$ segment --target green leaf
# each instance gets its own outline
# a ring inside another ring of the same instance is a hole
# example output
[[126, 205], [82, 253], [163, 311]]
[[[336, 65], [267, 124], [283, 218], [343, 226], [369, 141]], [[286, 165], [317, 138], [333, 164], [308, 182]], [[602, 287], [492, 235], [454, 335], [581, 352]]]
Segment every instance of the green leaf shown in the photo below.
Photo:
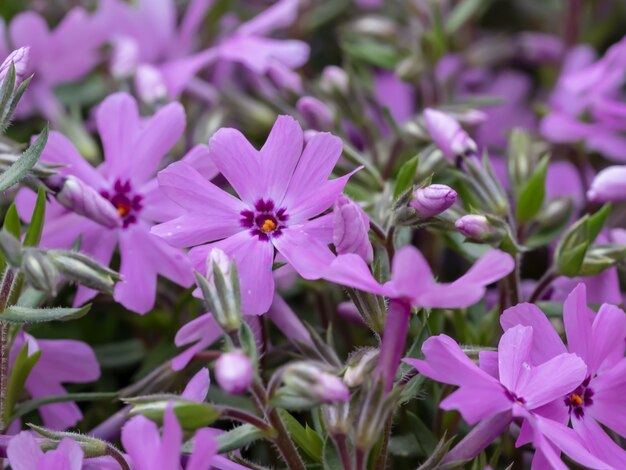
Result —
[[433, 470], [439, 468], [441, 461], [447, 453], [454, 439], [454, 437], [446, 441], [446, 434], [445, 431], [443, 436], [432, 453], [429, 457], [417, 470]]
[[21, 234], [21, 225], [18, 213], [16, 208], [15, 203], [12, 203], [6, 213], [4, 221], [3, 228], [16, 238], [20, 240]]
[[37, 162], [46, 144], [48, 136], [48, 130], [47, 125], [42, 131], [35, 142], [27, 149], [23, 153], [17, 161], [8, 168], [5, 172], [0, 175], [0, 191], [3, 191], [17, 183], [27, 175], [29, 171]]
[[322, 458], [323, 442], [320, 436], [311, 428], [307, 424], [306, 427], [302, 426], [291, 414], [284, 410], [279, 410], [280, 415], [290, 435], [296, 444], [315, 462], [321, 462]]
[[[10, 102], [15, 86], [15, 79], [16, 77], [14, 64], [12, 63], [9, 68], [9, 69], [4, 78], [0, 87], [0, 112], [2, 112], [2, 116], [0, 116], [0, 124], [4, 124], [4, 121], [7, 120], [7, 112], [10, 107]], [[1, 126], [2, 128], [5, 126]]]
[[563, 252], [561, 256], [559, 257], [557, 266], [559, 274], [571, 277], [578, 276], [584, 260], [586, 252], [589, 246], [589, 242], [584, 242]]
[[517, 220], [523, 223], [527, 222], [534, 217], [542, 206], [545, 195], [545, 181], [549, 160], [549, 155], [542, 158], [533, 174], [524, 185], [520, 191], [517, 199], [516, 212]]
[[230, 452], [239, 449], [248, 445], [255, 441], [269, 437], [271, 437], [265, 432], [251, 424], [244, 424], [233, 429], [218, 436], [217, 440], [219, 444], [218, 452], [223, 453]]
[[417, 415], [411, 412], [406, 412], [407, 416], [409, 419], [410, 427], [418, 443], [420, 450], [420, 454], [423, 456], [430, 456], [437, 446], [438, 442], [430, 427], [425, 424]]
[[612, 208], [611, 204], [607, 203], [599, 210], [595, 213], [589, 217], [587, 224], [588, 232], [588, 239], [589, 243], [593, 242], [597, 237], [601, 231], [607, 218], [610, 213]]
[[12, 368], [6, 396], [4, 422], [9, 423], [11, 419], [17, 399], [23, 391], [24, 385], [32, 369], [38, 361], [41, 355], [41, 350], [35, 352], [29, 356], [28, 352], [29, 346], [25, 343], [20, 350], [16, 358]]
[[361, 39], [357, 41], [344, 41], [342, 47], [347, 55], [365, 62], [387, 69], [392, 69], [397, 65], [401, 58], [400, 54], [396, 48], [386, 44], [384, 44], [367, 39], [365, 40]]
[[114, 400], [117, 396], [117, 392], [95, 392], [91, 393], [67, 393], [69, 394], [42, 397], [26, 401], [17, 406], [13, 415], [13, 419], [18, 418], [23, 416], [38, 409], [42, 406], [49, 404], [66, 402], [106, 400]]
[[12, 323], [35, 323], [52, 321], [57, 320], [62, 320], [62, 321], [79, 318], [88, 313], [91, 307], [91, 303], [79, 308], [32, 308], [15, 305], [9, 306], [0, 316], [0, 320]]
[[489, 0], [464, 0], [457, 4], [447, 17], [444, 28], [446, 34], [451, 35], [455, 34], [464, 24], [474, 17], [478, 16], [481, 12], [485, 10], [489, 3]]
[[158, 423], [161, 423], [165, 412], [168, 407], [172, 406], [174, 413], [183, 429], [191, 431], [203, 427], [207, 426], [219, 418], [221, 414], [219, 410], [207, 403], [191, 401], [176, 395], [157, 395], [153, 396], [136, 397], [124, 400], [128, 403], [134, 404], [129, 415], [136, 415], [141, 414]]
[[45, 217], [46, 207], [46, 192], [44, 187], [40, 186], [38, 189], [37, 200], [31, 217], [31, 221], [24, 238], [24, 246], [38, 246], [40, 241]]
[[322, 462], [324, 470], [334, 470], [343, 468], [343, 464], [341, 458], [333, 441], [329, 436], [324, 442], [323, 447]]
[[405, 163], [403, 164], [398, 173], [394, 190], [394, 199], [396, 199], [402, 194], [410, 188], [413, 183], [417, 170], [419, 161], [419, 157], [416, 155]]

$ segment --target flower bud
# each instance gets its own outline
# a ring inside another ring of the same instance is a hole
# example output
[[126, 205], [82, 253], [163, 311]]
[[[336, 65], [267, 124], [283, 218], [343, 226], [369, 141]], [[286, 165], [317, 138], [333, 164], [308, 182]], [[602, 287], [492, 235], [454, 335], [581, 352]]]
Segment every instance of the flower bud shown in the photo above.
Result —
[[347, 73], [340, 67], [331, 65], [324, 68], [321, 77], [320, 85], [323, 91], [329, 94], [334, 92], [343, 95], [347, 95], [349, 88], [349, 78]]
[[356, 387], [362, 384], [369, 373], [373, 371], [376, 366], [379, 354], [379, 350], [368, 348], [361, 348], [349, 356], [343, 378], [344, 383], [349, 387]]
[[558, 36], [550, 34], [534, 32], [523, 32], [517, 36], [516, 41], [519, 52], [522, 58], [530, 62], [536, 63], [557, 62], [562, 58], [565, 51], [565, 45], [562, 40]]
[[369, 263], [373, 258], [373, 249], [368, 236], [370, 221], [368, 216], [359, 205], [345, 196], [341, 195], [336, 200], [333, 211], [334, 216], [333, 235], [333, 241], [337, 254], [342, 254], [355, 253]]
[[347, 401], [350, 397], [350, 393], [347, 387], [340, 378], [327, 372], [321, 368], [324, 367], [313, 362], [304, 361], [289, 363], [283, 371], [282, 380], [284, 384], [284, 389], [290, 394], [303, 397], [318, 403], [328, 403], [338, 401]]
[[490, 223], [488, 219], [483, 215], [470, 214], [462, 217], [455, 222], [455, 226], [460, 233], [469, 239], [480, 242], [493, 242], [501, 240], [504, 235], [501, 230], [500, 230]]
[[20, 83], [25, 77], [30, 56], [30, 47], [21, 47], [11, 52], [0, 66], [0, 81], [4, 79], [9, 70], [12, 62], [15, 70], [15, 78], [17, 83]]
[[340, 402], [329, 405], [323, 405], [321, 408], [324, 423], [329, 434], [334, 436], [341, 435], [346, 435], [349, 433], [351, 421], [350, 416], [350, 404], [347, 400], [346, 402]]
[[63, 276], [86, 287], [107, 293], [112, 293], [115, 282], [120, 279], [119, 275], [114, 271], [106, 267], [101, 265], [96, 261], [78, 252], [67, 250], [48, 250], [48, 258]]
[[222, 354], [216, 362], [215, 367], [215, 375], [218, 385], [226, 392], [239, 395], [246, 392], [252, 383], [254, 373], [251, 359], [241, 351], [233, 351]]
[[587, 194], [588, 199], [592, 202], [596, 203], [613, 202], [617, 202], [626, 200], [626, 166], [611, 166], [600, 171], [595, 177]]
[[[120, 216], [112, 204], [93, 188], [85, 184], [83, 181], [72, 175], [70, 175], [60, 180], [60, 188], [56, 194], [56, 198], [59, 203], [68, 209], [80, 215], [84, 216], [105, 227], [110, 228], [114, 228], [120, 225]], [[56, 186], [57, 177], [50, 177], [49, 181], [51, 185]]]
[[154, 104], [167, 99], [168, 93], [165, 83], [161, 74], [157, 68], [151, 65], [143, 64], [137, 68], [135, 75], [135, 88], [138, 95], [143, 102], [149, 105], [154, 105]]
[[59, 279], [59, 271], [43, 252], [39, 250], [27, 250], [24, 255], [22, 263], [22, 269], [26, 282], [31, 286], [37, 290], [55, 295], [57, 286]]
[[268, 77], [277, 89], [291, 93], [295, 95], [300, 95], [302, 92], [302, 80], [300, 75], [276, 60], [269, 65], [267, 75]]
[[327, 105], [318, 99], [310, 96], [304, 96], [298, 100], [296, 107], [308, 126], [313, 129], [320, 131], [330, 131], [333, 127], [333, 113]]
[[238, 331], [241, 325], [241, 306], [238, 276], [235, 263], [221, 250], [216, 248], [212, 250], [207, 258], [207, 273], [206, 278], [196, 272], [196, 280], [208, 307], [213, 313], [214, 318], [226, 333]]
[[110, 68], [112, 76], [119, 79], [123, 79], [132, 76], [136, 69], [139, 62], [139, 47], [137, 43], [134, 39], [127, 37], [117, 37], [112, 42], [112, 51], [110, 64]]
[[432, 139], [437, 146], [443, 153], [445, 157], [452, 160], [460, 156], [468, 156], [477, 153], [477, 147], [475, 143], [463, 129], [458, 122], [448, 115], [443, 112], [428, 108], [424, 111], [423, 115], [424, 123]]
[[5, 229], [0, 229], [0, 250], [9, 264], [14, 267], [20, 267], [22, 262], [23, 254], [23, 249], [20, 240], [11, 233]]
[[457, 198], [457, 193], [453, 189], [446, 185], [438, 184], [433, 184], [414, 191], [412, 200], [408, 204], [415, 209], [422, 218], [428, 218], [433, 217], [443, 212], [453, 205]]
[[626, 257], [626, 246], [622, 245], [608, 244], [603, 244], [601, 245], [594, 245], [589, 248], [586, 253], [579, 273], [580, 276], [594, 276], [609, 268], [614, 266]]

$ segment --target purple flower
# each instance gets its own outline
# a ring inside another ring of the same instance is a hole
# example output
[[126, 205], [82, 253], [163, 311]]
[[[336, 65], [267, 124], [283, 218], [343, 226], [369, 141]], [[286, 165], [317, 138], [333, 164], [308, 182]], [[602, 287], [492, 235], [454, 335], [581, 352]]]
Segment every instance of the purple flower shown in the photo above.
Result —
[[554, 448], [560, 448], [572, 459], [586, 466], [599, 469], [606, 468], [606, 464], [592, 455], [582, 439], [569, 428], [540, 414], [542, 407], [567, 394], [582, 382], [587, 372], [584, 362], [576, 355], [563, 352], [540, 364], [534, 363], [531, 358], [532, 344], [538, 344], [540, 340], [533, 341], [533, 327], [515, 326], [504, 333], [499, 343], [496, 364], [497, 378], [480, 368], [466, 355], [452, 338], [442, 335], [429, 338], [421, 347], [426, 359], [404, 359], [422, 374], [434, 380], [460, 387], [440, 402], [440, 407], [446, 410], [458, 410], [467, 422], [472, 424], [506, 411], [511, 412], [512, 416], [523, 420], [531, 428], [533, 444], [543, 456], [549, 460], [553, 468], [564, 468]]
[[433, 184], [414, 191], [412, 200], [408, 204], [415, 209], [422, 218], [429, 218], [438, 215], [446, 210], [453, 205], [457, 198], [457, 192], [448, 186], [440, 184]]
[[465, 155], [470, 155], [476, 153], [477, 148], [475, 143], [462, 128], [458, 122], [448, 115], [440, 111], [428, 108], [424, 111], [423, 115], [424, 123], [431, 137], [436, 145], [443, 153], [446, 158], [451, 159]]
[[472, 240], [487, 241], [499, 237], [497, 229], [490, 223], [486, 216], [477, 214], [469, 214], [458, 219], [455, 223], [455, 228], [464, 236]]
[[274, 290], [272, 271], [275, 249], [306, 279], [318, 278], [322, 267], [330, 263], [334, 257], [326, 245], [332, 242], [332, 215], [317, 217], [332, 205], [341, 192], [351, 174], [332, 180], [327, 179], [342, 151], [342, 140], [327, 133], [318, 133], [303, 147], [303, 133], [298, 123], [291, 117], [279, 116], [264, 146], [259, 152], [236, 129], [221, 129], [210, 139], [209, 146], [213, 161], [241, 198], [236, 198], [209, 182], [186, 162], [177, 162], [159, 173], [159, 185], [164, 193], [186, 210], [184, 215], [154, 227], [151, 231], [178, 247], [196, 246], [189, 253], [193, 266], [200, 271], [204, 271], [207, 256], [215, 248], [219, 248], [236, 262], [240, 280], [244, 314], [261, 314], [267, 311], [272, 301]]
[[331, 109], [324, 103], [315, 97], [305, 96], [299, 99], [296, 104], [298, 111], [308, 126], [312, 129], [320, 131], [330, 131], [333, 127], [333, 114]]
[[[100, 367], [93, 351], [86, 343], [73, 340], [38, 340], [26, 333], [20, 332], [15, 339], [11, 351], [10, 364], [13, 364], [21, 348], [27, 343], [29, 357], [38, 351], [42, 354], [26, 380], [25, 387], [29, 394], [34, 398], [39, 398], [56, 395], [63, 395], [67, 393], [62, 383], [84, 383], [97, 380], [100, 375]], [[73, 402], [46, 404], [38, 409], [46, 426], [58, 430], [63, 430], [74, 425], [82, 418], [82, 414], [78, 406]]]
[[54, 30], [50, 30], [45, 19], [37, 13], [29, 11], [17, 15], [11, 22], [8, 29], [10, 41], [15, 48], [30, 47], [28, 64], [23, 75], [36, 74], [29, 86], [29, 91], [20, 102], [18, 109], [18, 116], [26, 117], [38, 111], [51, 120], [59, 119], [59, 104], [53, 94], [53, 88], [59, 84], [76, 81], [87, 75], [100, 60], [99, 48], [105, 41], [109, 33], [99, 23], [95, 15], [89, 15], [84, 9], [77, 7], [69, 11]]
[[[81, 250], [107, 266], [118, 244], [121, 257], [120, 271], [124, 279], [116, 285], [114, 298], [127, 308], [139, 313], [145, 313], [153, 307], [156, 293], [157, 275], [162, 275], [183, 286], [190, 286], [194, 277], [184, 254], [149, 232], [154, 222], [172, 218], [181, 213], [181, 209], [162, 194], [153, 176], [163, 156], [181, 136], [185, 125], [184, 111], [181, 105], [173, 103], [162, 108], [152, 117], [144, 119], [139, 115], [136, 101], [128, 94], [120, 93], [109, 96], [98, 108], [96, 121], [104, 149], [105, 162], [96, 169], [89, 165], [66, 138], [53, 131], [41, 158], [44, 162], [66, 165], [58, 170], [64, 176], [73, 175], [94, 189], [116, 209], [119, 221], [116, 228], [107, 228], [77, 213], [70, 212], [59, 204], [52, 203], [47, 211], [42, 246], [52, 248], [69, 248], [80, 235], [82, 239]], [[198, 145], [183, 158], [202, 171], [214, 176], [211, 165], [197, 163], [207, 158], [206, 147]], [[81, 304], [93, 297], [97, 292], [79, 286], [74, 304]], [[34, 199], [31, 192], [21, 198]], [[31, 211], [21, 210], [23, 214]]]
[[335, 201], [333, 212], [333, 243], [336, 249], [337, 254], [341, 254], [354, 253], [360, 256], [368, 263], [372, 261], [373, 257], [373, 248], [368, 236], [370, 223], [369, 218], [360, 206], [346, 196], [342, 195]]
[[79, 470], [83, 469], [83, 452], [79, 444], [74, 440], [67, 438], [62, 439], [56, 448], [48, 451], [44, 453], [36, 439], [30, 432], [23, 431], [11, 439], [7, 448], [7, 454], [10, 465], [13, 470]]
[[225, 352], [220, 356], [215, 365], [215, 376], [218, 383], [221, 388], [228, 393], [238, 395], [247, 391], [252, 382], [254, 374], [252, 363], [249, 357], [241, 351]]
[[3, 80], [12, 64], [14, 65], [15, 71], [16, 82], [19, 83], [24, 79], [28, 65], [30, 53], [30, 47], [26, 46], [15, 50], [9, 54], [0, 66], [0, 81]]
[[592, 202], [598, 203], [613, 202], [620, 202], [626, 200], [626, 166], [611, 166], [600, 171], [595, 177], [587, 194], [588, 199]]
[[586, 377], [564, 394], [556, 397], [550, 407], [550, 417], [565, 424], [569, 421], [594, 454], [617, 468], [621, 467], [626, 460], [626, 454], [602, 429], [598, 422], [626, 437], [626, 402], [622, 392], [626, 384], [626, 360], [624, 356], [626, 349], [626, 314], [615, 306], [603, 304], [596, 315], [587, 306], [585, 284], [580, 284], [571, 293], [564, 303], [563, 319], [568, 343], [567, 349], [545, 315], [534, 304], [521, 304], [506, 310], [501, 317], [501, 323], [505, 331], [520, 325], [533, 327], [535, 341], [530, 354], [531, 364], [546, 362], [568, 351], [577, 355], [587, 365]]
[[[136, 470], [152, 470], [156, 469], [171, 470], [177, 470], [181, 468], [181, 455], [183, 439], [182, 429], [172, 409], [168, 408], [165, 412], [162, 432], [161, 436], [156, 424], [143, 416], [137, 416], [131, 419], [122, 429], [122, 443], [132, 463], [132, 468]], [[186, 470], [208, 470], [212, 467], [213, 461], [217, 456], [217, 442], [214, 437], [215, 433], [209, 429], [200, 429], [195, 433], [193, 450], [185, 467]]]

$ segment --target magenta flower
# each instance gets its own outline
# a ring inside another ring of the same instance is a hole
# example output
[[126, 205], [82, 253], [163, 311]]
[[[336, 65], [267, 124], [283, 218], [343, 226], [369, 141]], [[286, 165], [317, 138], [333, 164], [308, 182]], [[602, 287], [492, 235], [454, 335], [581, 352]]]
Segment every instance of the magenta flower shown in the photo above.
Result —
[[217, 382], [221, 388], [230, 394], [240, 395], [246, 392], [252, 383], [254, 376], [254, 371], [252, 363], [249, 357], [241, 351], [235, 351], [223, 353], [216, 362], [215, 367], [215, 375]]
[[164, 193], [186, 210], [184, 215], [154, 227], [151, 231], [177, 247], [192, 247], [189, 256], [196, 270], [205, 272], [207, 255], [215, 248], [219, 248], [236, 261], [241, 284], [242, 303], [245, 314], [261, 314], [267, 311], [272, 301], [274, 290], [272, 266], [276, 249], [293, 268], [305, 279], [319, 278], [322, 267], [330, 263], [334, 256], [327, 246], [332, 240], [332, 215], [315, 218], [331, 207], [351, 174], [329, 181], [328, 177], [342, 152], [341, 139], [326, 133], [317, 134], [303, 147], [303, 131], [292, 117], [279, 116], [263, 148], [259, 152], [236, 129], [221, 129], [210, 139], [209, 148], [213, 161], [242, 199], [238, 199], [209, 182], [186, 162], [176, 162], [158, 174], [159, 184]]
[[[60, 134], [52, 132], [41, 158], [45, 162], [66, 165], [59, 170], [61, 174], [75, 176], [94, 189], [115, 208], [118, 214], [118, 226], [105, 227], [54, 202], [47, 211], [42, 246], [68, 248], [81, 236], [81, 250], [107, 266], [115, 249], [119, 244], [123, 281], [116, 285], [114, 298], [127, 308], [138, 313], [145, 313], [153, 307], [156, 293], [157, 275], [161, 275], [183, 286], [190, 286], [193, 279], [190, 266], [184, 254], [149, 232], [153, 223], [171, 218], [181, 213], [180, 209], [162, 194], [153, 176], [162, 158], [181, 136], [185, 125], [184, 111], [180, 104], [172, 103], [162, 108], [152, 117], [144, 119], [139, 115], [136, 101], [129, 95], [121, 93], [109, 96], [98, 108], [96, 117], [97, 127], [103, 143], [105, 162], [97, 168], [90, 167], [68, 140]], [[197, 146], [184, 159], [204, 173], [214, 176], [210, 165], [200, 164], [207, 156], [205, 147]], [[79, 286], [74, 304], [81, 304], [93, 297], [97, 292]], [[22, 215], [31, 212], [21, 209]]]
[[[137, 416], [131, 419], [122, 429], [122, 443], [132, 463], [132, 468], [136, 470], [152, 470], [156, 469], [169, 470], [179, 470], [181, 466], [181, 454], [183, 439], [183, 434], [179, 423], [171, 408], [165, 410], [162, 437], [156, 424], [143, 416]], [[194, 449], [185, 467], [186, 470], [209, 470], [212, 466], [212, 461], [217, 455], [217, 443], [214, 437], [215, 433], [208, 429], [199, 429], [194, 436]]]
[[[433, 380], [458, 386], [457, 390], [441, 401], [440, 407], [446, 410], [458, 410], [466, 421], [471, 424], [504, 412], [510, 412], [512, 416], [527, 422], [533, 432], [532, 436], [533, 444], [550, 463], [552, 468], [564, 468], [553, 446], [561, 449], [572, 459], [591, 468], [606, 469], [606, 464], [592, 455], [582, 439], [568, 427], [540, 415], [542, 407], [569, 393], [583, 381], [587, 371], [584, 362], [576, 355], [563, 352], [540, 364], [534, 363], [531, 358], [533, 343], [533, 327], [515, 326], [504, 333], [498, 345], [498, 360], [494, 363], [499, 379], [477, 366], [461, 349], [453, 339], [445, 335], [431, 337], [423, 345], [424, 360], [408, 358], [404, 361], [415, 367], [420, 373]], [[534, 344], [541, 344], [538, 337]]]
[[[18, 109], [18, 116], [28, 117], [37, 110], [47, 118], [53, 121], [59, 117], [59, 104], [54, 95], [53, 88], [58, 85], [78, 80], [86, 76], [100, 60], [99, 48], [104, 42], [109, 34], [99, 23], [94, 15], [89, 15], [84, 9], [77, 7], [70, 10], [54, 30], [50, 30], [45, 19], [37, 13], [29, 11], [17, 15], [11, 22], [8, 28], [10, 42], [14, 48], [30, 47], [30, 54], [28, 64], [25, 71], [25, 76], [34, 72], [35, 76], [29, 87], [29, 91], [20, 102]], [[8, 53], [7, 46], [1, 38], [0, 52]]]
[[[87, 383], [97, 380], [100, 375], [100, 367], [92, 349], [84, 342], [72, 340], [38, 340], [24, 332], [20, 332], [16, 337], [13, 344], [10, 357], [10, 364], [13, 364], [17, 355], [24, 344], [28, 344], [28, 353], [31, 357], [36, 351], [41, 351], [41, 356], [26, 380], [25, 387], [31, 397], [36, 398], [67, 394], [62, 383]], [[78, 406], [73, 402], [46, 404], [38, 409], [46, 427], [63, 430], [74, 425], [82, 419], [82, 414]]]
[[626, 453], [604, 431], [599, 423], [626, 437], [626, 400], [622, 391], [626, 385], [626, 360], [624, 356], [626, 349], [626, 314], [615, 306], [604, 304], [596, 315], [587, 306], [585, 284], [580, 284], [571, 293], [564, 303], [563, 319], [568, 343], [567, 349], [545, 315], [534, 304], [521, 304], [506, 310], [501, 317], [501, 323], [505, 331], [522, 324], [533, 327], [535, 340], [531, 353], [531, 364], [546, 362], [568, 351], [577, 355], [587, 366], [586, 377], [561, 396], [557, 396], [550, 407], [550, 417], [565, 424], [569, 421], [594, 454], [617, 468], [621, 467], [626, 460]]
[[10, 465], [13, 470], [79, 470], [83, 469], [83, 460], [84, 454], [79, 444], [74, 440], [67, 438], [62, 439], [56, 448], [48, 451], [44, 453], [41, 449], [39, 444], [33, 434], [24, 430], [11, 439], [7, 448], [7, 454]]
[[432, 184], [415, 190], [409, 205], [416, 210], [420, 217], [425, 218], [433, 217], [445, 211], [455, 203], [457, 198], [457, 193], [453, 189], [446, 185], [440, 184]]
[[626, 166], [611, 166], [600, 171], [593, 180], [590, 188], [587, 193], [588, 199], [592, 202], [598, 203], [613, 202], [620, 202], [626, 200]]

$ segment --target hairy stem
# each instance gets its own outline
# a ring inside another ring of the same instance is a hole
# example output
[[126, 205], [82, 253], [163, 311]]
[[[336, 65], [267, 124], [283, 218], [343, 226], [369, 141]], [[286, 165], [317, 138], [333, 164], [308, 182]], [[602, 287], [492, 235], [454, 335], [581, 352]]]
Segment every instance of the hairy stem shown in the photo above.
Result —
[[350, 453], [348, 448], [346, 435], [342, 433], [331, 435], [334, 441], [341, 459], [344, 470], [352, 470], [352, 461]]
[[[0, 320], [0, 432], [4, 433], [9, 423], [6, 420], [7, 413], [6, 406], [6, 398], [9, 376], [9, 356], [10, 352], [9, 335], [9, 324]], [[9, 268], [7, 268], [0, 286], [0, 315], [5, 311], [7, 306], [13, 285], [14, 279], [14, 272]]]

